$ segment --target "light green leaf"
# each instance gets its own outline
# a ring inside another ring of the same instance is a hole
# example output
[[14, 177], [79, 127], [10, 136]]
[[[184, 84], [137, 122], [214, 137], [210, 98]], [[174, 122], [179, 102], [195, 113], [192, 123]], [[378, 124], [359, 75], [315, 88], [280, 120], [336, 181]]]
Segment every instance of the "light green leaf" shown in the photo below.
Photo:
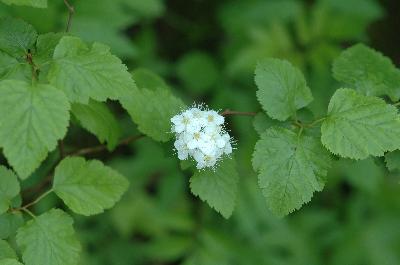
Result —
[[336, 79], [358, 90], [362, 93], [369, 96], [388, 95], [393, 101], [397, 101], [400, 97], [400, 70], [395, 67], [391, 60], [380, 53], [362, 44], [358, 44], [344, 51], [335, 61], [333, 65], [333, 74]]
[[6, 258], [8, 259], [4, 259], [0, 260], [0, 265], [24, 265], [15, 259], [12, 259]]
[[72, 102], [88, 103], [89, 98], [99, 101], [104, 101], [107, 99], [117, 99], [127, 96], [131, 90], [135, 88], [135, 84], [125, 65], [115, 56], [111, 54], [108, 47], [99, 43], [94, 43], [90, 48], [77, 37], [64, 36], [56, 47], [54, 53], [54, 62], [51, 67], [48, 74], [48, 78], [51, 84], [64, 91]]
[[24, 62], [20, 62], [16, 59], [4, 52], [0, 51], [0, 81], [4, 79], [10, 79], [31, 80], [32, 76], [32, 73], [31, 68], [28, 64]]
[[385, 155], [385, 159], [386, 165], [390, 172], [391, 171], [400, 170], [400, 150], [394, 150], [396, 151], [386, 153]]
[[16, 175], [10, 170], [0, 165], [0, 214], [1, 214], [8, 210], [9, 207], [13, 198], [19, 194], [20, 190], [20, 186]]
[[[141, 82], [138, 83], [138, 88], [135, 87], [126, 97], [121, 99], [122, 106], [127, 110], [134, 122], [138, 125], [138, 129], [143, 133], [158, 141], [165, 142], [169, 140], [172, 136], [171, 131], [171, 124], [170, 119], [185, 107], [184, 103], [178, 98], [173, 95], [168, 87], [160, 82], [158, 77], [147, 74], [149, 80], [145, 81], [142, 70], [139, 74]], [[136, 79], [136, 71], [133, 75], [134, 79]], [[152, 81], [151, 79], [156, 79]]]
[[5, 239], [13, 235], [19, 227], [23, 224], [24, 220], [23, 219], [22, 214], [17, 212], [18, 213], [5, 213], [1, 215], [0, 216], [0, 239]]
[[4, 240], [0, 240], [0, 260], [8, 258], [17, 258], [15, 251], [12, 249], [8, 242]]
[[25, 6], [30, 6], [40, 8], [46, 8], [47, 6], [47, 0], [0, 0], [3, 2], [10, 5], [11, 4]]
[[383, 156], [385, 151], [392, 151], [400, 147], [400, 119], [396, 107], [386, 104], [384, 100], [374, 97], [361, 95], [354, 90], [342, 88], [337, 90], [332, 97], [328, 107], [328, 115], [321, 128], [322, 135], [321, 140], [325, 147], [335, 154], [345, 157], [356, 159], [362, 159], [366, 158], [370, 155], [377, 156]]
[[42, 34], [38, 36], [36, 46], [36, 52], [34, 57], [34, 61], [37, 65], [41, 66], [42, 64], [47, 63], [53, 59], [53, 57], [54, 51], [57, 45], [65, 34], [63, 33], [57, 33], [49, 32], [51, 33]]
[[53, 209], [29, 221], [17, 231], [17, 243], [22, 251], [22, 258], [26, 265], [77, 265], [81, 249], [80, 245], [75, 235], [75, 232], [73, 228], [73, 219], [67, 214], [61, 210], [57, 209]]
[[27, 178], [40, 164], [46, 157], [48, 152], [54, 150], [59, 139], [63, 138], [66, 133], [69, 120], [69, 110], [70, 106], [64, 93], [49, 85], [39, 84], [33, 84], [21, 81], [11, 80], [5, 80], [0, 82], [0, 113], [4, 113], [0, 117], [0, 145], [3, 149], [4, 154], [11, 165], [21, 178]]
[[327, 172], [330, 165], [330, 158], [329, 154], [322, 146], [318, 138], [311, 137], [303, 135], [299, 136], [295, 133], [289, 130], [278, 127], [272, 127], [261, 135], [261, 139], [257, 142], [253, 156], [253, 167], [258, 173], [259, 184], [266, 199], [267, 204], [270, 210], [276, 215], [280, 217], [284, 216], [299, 208], [305, 203], [310, 201], [315, 191], [320, 191], [323, 189]]
[[27, 53], [29, 48], [33, 50], [37, 38], [37, 34], [34, 28], [30, 25], [20, 19], [6, 17], [4, 18], [0, 18], [0, 50], [5, 52], [14, 57], [17, 57], [23, 59]]
[[107, 142], [107, 146], [109, 150], [114, 149], [118, 142], [121, 132], [121, 130], [117, 120], [113, 114], [108, 108], [106, 104], [90, 100], [88, 104], [82, 104], [78, 103], [72, 104], [72, 112], [79, 122], [83, 128], [96, 135], [101, 143]]
[[295, 113], [295, 111], [308, 105], [313, 99], [310, 89], [306, 84], [305, 78], [300, 71], [287, 61], [272, 58], [261, 61], [257, 66], [255, 72], [255, 81], [258, 88], [257, 93], [257, 97], [263, 108], [270, 117], [283, 121]]
[[64, 202], [70, 209], [79, 214], [88, 216], [100, 213], [107, 209], [111, 208], [121, 197], [128, 187], [129, 183], [122, 175], [97, 160], [87, 161], [83, 158], [77, 157], [70, 157], [63, 160], [57, 167], [55, 173], [53, 188], [55, 192]]
[[226, 158], [218, 164], [215, 170], [213, 169], [207, 169], [196, 172], [190, 179], [190, 187], [193, 194], [197, 196], [202, 200], [206, 202], [214, 209], [222, 215], [223, 217], [228, 218], [232, 215], [234, 209], [237, 193], [239, 177], [236, 167], [236, 161], [232, 158]]

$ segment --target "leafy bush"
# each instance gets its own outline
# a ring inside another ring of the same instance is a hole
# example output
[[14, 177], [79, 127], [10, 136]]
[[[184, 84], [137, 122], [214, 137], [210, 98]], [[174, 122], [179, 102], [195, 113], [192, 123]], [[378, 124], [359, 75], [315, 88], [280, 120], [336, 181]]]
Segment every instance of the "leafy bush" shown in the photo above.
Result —
[[[275, 264], [400, 264], [400, 201], [398, 179], [400, 167], [400, 117], [398, 111], [400, 95], [400, 71], [388, 57], [363, 43], [368, 42], [367, 26], [384, 16], [383, 8], [374, 0], [321, 0], [317, 1], [271, 0], [197, 2], [120, 0], [51, 1], [43, 0], [1, 0], [0, 13], [0, 265], [144, 264], [222, 265]], [[207, 111], [203, 104], [218, 112]]]

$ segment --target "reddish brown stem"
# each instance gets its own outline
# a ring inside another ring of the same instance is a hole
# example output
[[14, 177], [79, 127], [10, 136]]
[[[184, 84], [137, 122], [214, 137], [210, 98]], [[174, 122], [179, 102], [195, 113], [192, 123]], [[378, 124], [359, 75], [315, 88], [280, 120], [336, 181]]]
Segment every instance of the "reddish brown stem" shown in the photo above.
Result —
[[247, 112], [233, 111], [228, 109], [220, 113], [220, 115], [225, 116], [233, 115], [248, 116], [254, 116], [258, 113], [254, 112]]

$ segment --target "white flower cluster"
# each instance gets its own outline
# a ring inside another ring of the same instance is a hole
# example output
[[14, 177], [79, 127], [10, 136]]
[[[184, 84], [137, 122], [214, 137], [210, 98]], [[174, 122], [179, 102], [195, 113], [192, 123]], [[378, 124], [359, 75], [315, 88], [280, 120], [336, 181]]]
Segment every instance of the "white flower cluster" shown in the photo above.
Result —
[[171, 118], [172, 126], [172, 130], [176, 135], [176, 140], [174, 145], [178, 153], [178, 158], [181, 160], [185, 160], [191, 157], [197, 162], [197, 168], [202, 169], [208, 167], [214, 167], [223, 154], [232, 154], [231, 138], [224, 128], [224, 117], [220, 115], [216, 111], [206, 109], [201, 106], [195, 106]]

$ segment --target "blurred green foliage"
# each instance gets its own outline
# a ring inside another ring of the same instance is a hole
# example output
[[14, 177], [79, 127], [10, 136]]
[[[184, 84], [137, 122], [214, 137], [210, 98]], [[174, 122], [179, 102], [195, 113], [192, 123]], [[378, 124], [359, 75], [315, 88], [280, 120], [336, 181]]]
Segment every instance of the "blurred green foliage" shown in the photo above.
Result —
[[[368, 159], [360, 161], [337, 159], [328, 177], [328, 183], [323, 193], [317, 193], [312, 201], [300, 210], [283, 219], [277, 219], [268, 211], [249, 160], [257, 137], [250, 117], [229, 117], [230, 129], [237, 142], [236, 156], [240, 175], [239, 196], [232, 219], [225, 220], [190, 193], [188, 182], [190, 172], [181, 170], [170, 143], [159, 145], [148, 139], [143, 139], [127, 147], [96, 155], [129, 178], [131, 185], [121, 202], [103, 215], [87, 218], [75, 216], [77, 232], [85, 252], [81, 264], [110, 265], [160, 265], [164, 264], [203, 265], [287, 265], [393, 265], [400, 264], [400, 191], [398, 166], [393, 165], [398, 158], [391, 157], [393, 172], [388, 172], [382, 159]], [[360, 41], [368, 43], [368, 26], [385, 16], [385, 10], [376, 0], [324, 0], [306, 1], [284, 0], [165, 1], [159, 0], [71, 0], [75, 8], [71, 31], [85, 40], [103, 42], [111, 46], [112, 52], [122, 57], [130, 69], [147, 68], [164, 77], [169, 85], [189, 104], [194, 101], [205, 102], [214, 109], [232, 109], [240, 111], [258, 111], [255, 94], [254, 71], [256, 62], [267, 57], [285, 58], [302, 69], [315, 98], [310, 108], [316, 117], [324, 115], [328, 101], [337, 85], [331, 76], [331, 64], [343, 47]], [[49, 7], [45, 9], [0, 5], [0, 16], [9, 15], [25, 19], [41, 33], [64, 31], [66, 22], [67, 10], [62, 1], [49, 1]], [[96, 144], [96, 138], [77, 126], [71, 126], [65, 148], [83, 147]], [[136, 134], [137, 128], [121, 113], [118, 118], [124, 135]], [[37, 212], [54, 204], [56, 200], [50, 197], [37, 206]], [[40, 180], [40, 171], [22, 184], [27, 187]], [[266, 117], [256, 116], [255, 127], [262, 131]], [[4, 219], [0, 224], [0, 233], [9, 224]], [[121, 112], [119, 106], [110, 104], [117, 115]], [[40, 170], [47, 172], [46, 162]]]

